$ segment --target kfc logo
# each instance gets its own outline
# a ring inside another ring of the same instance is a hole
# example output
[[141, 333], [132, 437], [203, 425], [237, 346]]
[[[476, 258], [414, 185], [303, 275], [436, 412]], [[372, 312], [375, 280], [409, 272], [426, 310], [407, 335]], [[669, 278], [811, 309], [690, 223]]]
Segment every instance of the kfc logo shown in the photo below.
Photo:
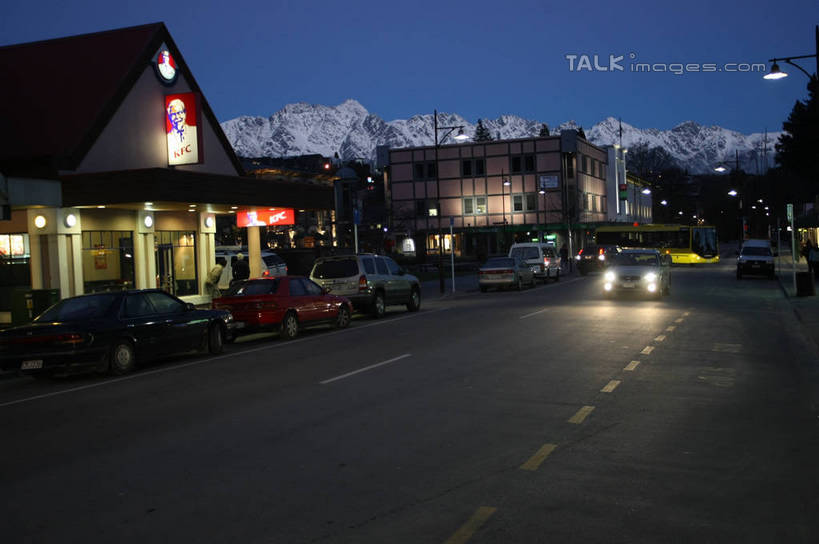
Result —
[[200, 156], [198, 146], [199, 137], [198, 132], [199, 120], [196, 96], [193, 92], [165, 96], [166, 129], [168, 149], [168, 165], [195, 164], [200, 162]]
[[177, 70], [175, 61], [167, 49], [163, 49], [159, 54], [156, 61], [156, 68], [161, 80], [166, 83], [172, 83], [175, 79], [177, 75]]
[[295, 225], [295, 213], [294, 209], [288, 208], [272, 208], [268, 210], [255, 210], [241, 211], [237, 213], [237, 227], [291, 225]]

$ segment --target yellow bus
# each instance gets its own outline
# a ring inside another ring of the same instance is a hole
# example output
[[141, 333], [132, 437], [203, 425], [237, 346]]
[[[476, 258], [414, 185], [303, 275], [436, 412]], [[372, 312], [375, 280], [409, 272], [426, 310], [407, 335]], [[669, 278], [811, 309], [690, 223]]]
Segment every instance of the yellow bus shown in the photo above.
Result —
[[595, 238], [597, 244], [615, 244], [621, 247], [656, 248], [662, 253], [670, 255], [674, 264], [719, 263], [719, 252], [716, 228], [712, 226], [702, 225], [649, 224], [635, 226], [631, 224], [611, 225], [596, 227]]

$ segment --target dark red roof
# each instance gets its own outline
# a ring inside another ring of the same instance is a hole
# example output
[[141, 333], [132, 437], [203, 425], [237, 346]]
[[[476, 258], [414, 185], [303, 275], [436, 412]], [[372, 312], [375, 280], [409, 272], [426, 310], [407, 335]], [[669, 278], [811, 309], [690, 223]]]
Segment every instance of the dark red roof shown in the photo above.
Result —
[[[200, 92], [163, 22], [144, 25], [57, 39], [0, 47], [0, 72], [3, 76], [3, 83], [0, 87], [0, 165], [7, 170], [59, 170], [75, 169], [152, 59], [153, 55], [162, 43], [166, 43], [178, 65], [184, 69], [192, 88]], [[218, 123], [203, 96], [203, 112], [218, 127]], [[216, 129], [241, 173], [241, 168], [221, 130]]]

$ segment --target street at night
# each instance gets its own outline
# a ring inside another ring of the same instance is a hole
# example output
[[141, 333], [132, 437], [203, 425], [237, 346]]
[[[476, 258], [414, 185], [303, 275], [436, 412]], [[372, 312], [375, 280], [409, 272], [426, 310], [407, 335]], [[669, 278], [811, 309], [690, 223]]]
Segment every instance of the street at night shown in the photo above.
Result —
[[794, 369], [817, 360], [817, 345], [806, 336], [777, 280], [758, 278], [737, 281], [729, 258], [720, 265], [672, 268], [671, 295], [654, 300], [637, 297], [603, 298], [600, 275], [571, 276], [524, 291], [472, 292], [455, 297], [426, 297], [418, 314], [392, 307], [383, 320], [357, 315], [349, 329], [304, 331], [294, 342], [263, 335], [241, 339], [217, 356], [196, 355], [157, 362], [124, 377], [78, 376], [45, 380], [16, 377], [0, 381], [3, 455], [0, 483], [5, 498], [0, 533], [6, 542], [529, 542], [816, 542], [819, 537], [816, 421]]

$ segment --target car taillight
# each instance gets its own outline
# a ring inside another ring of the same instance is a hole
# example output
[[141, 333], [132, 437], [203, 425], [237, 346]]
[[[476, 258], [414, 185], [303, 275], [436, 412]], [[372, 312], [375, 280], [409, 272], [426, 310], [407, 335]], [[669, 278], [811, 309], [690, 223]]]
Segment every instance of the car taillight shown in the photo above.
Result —
[[359, 292], [366, 292], [367, 290], [367, 279], [365, 275], [361, 275], [359, 279]]
[[269, 270], [265, 270], [262, 275], [264, 277], [269, 277], [270, 275], [270, 274]]
[[550, 262], [551, 261], [547, 258], [544, 258], [544, 262], [543, 260], [544, 266], [548, 266]]

